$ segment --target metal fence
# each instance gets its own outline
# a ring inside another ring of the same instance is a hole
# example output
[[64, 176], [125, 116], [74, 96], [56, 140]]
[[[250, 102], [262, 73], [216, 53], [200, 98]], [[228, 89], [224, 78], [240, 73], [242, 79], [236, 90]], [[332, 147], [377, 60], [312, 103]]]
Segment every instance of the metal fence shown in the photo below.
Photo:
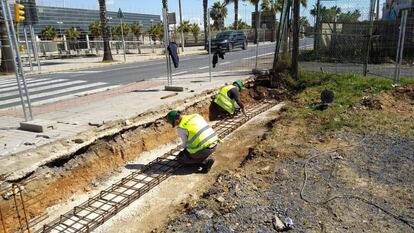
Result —
[[[386, 2], [383, 6], [378, 6], [378, 1], [318, 1], [321, 5], [316, 5], [310, 13], [314, 18], [314, 26], [310, 27], [306, 30], [309, 37], [314, 39], [314, 43], [313, 48], [302, 49], [300, 57], [302, 68], [317, 71], [323, 70], [329, 72], [350, 72], [359, 74], [380, 76], [392, 79], [399, 78], [395, 75], [397, 71], [403, 76], [412, 77], [414, 74], [413, 60], [414, 56], [413, 50], [414, 44], [413, 40], [414, 28], [414, 16], [412, 7], [398, 9], [393, 17], [389, 17], [389, 12], [395, 6], [388, 6]], [[407, 18], [406, 23], [402, 24], [404, 16], [403, 12], [407, 12]], [[400, 66], [396, 55], [402, 53]]]

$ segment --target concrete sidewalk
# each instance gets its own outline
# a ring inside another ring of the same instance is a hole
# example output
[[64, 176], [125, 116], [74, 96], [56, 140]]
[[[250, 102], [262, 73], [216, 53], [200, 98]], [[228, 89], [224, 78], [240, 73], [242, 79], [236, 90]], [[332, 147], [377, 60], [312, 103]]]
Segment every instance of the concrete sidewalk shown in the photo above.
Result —
[[[39, 74], [45, 74], [58, 72], [63, 71], [79, 70], [86, 69], [102, 67], [120, 64], [124, 64], [141, 62], [160, 59], [165, 59], [165, 55], [163, 53], [163, 49], [157, 49], [154, 54], [150, 52], [139, 54], [126, 54], [126, 62], [124, 62], [124, 58], [122, 52], [119, 54], [113, 54], [114, 62], [106, 63], [108, 62], [102, 62], [102, 56], [84, 57], [77, 57], [61, 59], [41, 60], [41, 70], [39, 71], [37, 67], [36, 63], [33, 63], [33, 71], [30, 71], [30, 66], [29, 68], [28, 62], [24, 62], [27, 67], [24, 68], [27, 76]], [[207, 54], [203, 47], [190, 47], [185, 49], [185, 51], [180, 53], [180, 56], [196, 55]], [[13, 74], [9, 74], [7, 75], [0, 75], [0, 80], [3, 78], [10, 78], [16, 76]]]
[[[114, 89], [89, 95], [45, 105], [34, 108], [34, 117], [38, 119], [50, 121], [55, 127], [44, 133], [35, 133], [18, 130], [18, 125], [22, 120], [21, 111], [15, 110], [0, 111], [0, 179], [14, 180], [19, 178], [54, 159], [66, 156], [91, 143], [96, 139], [107, 135], [111, 135], [121, 128], [142, 124], [146, 120], [140, 118], [140, 114], [154, 111], [153, 116], [162, 116], [166, 112], [157, 112], [161, 109], [184, 108], [186, 104], [191, 105], [189, 99], [199, 98], [203, 99], [213, 94], [213, 91], [205, 92], [209, 90], [215, 90], [227, 82], [229, 83], [237, 79], [246, 79], [250, 77], [250, 72], [244, 71], [226, 71], [213, 73], [212, 82], [208, 82], [208, 72], [203, 73], [183, 75], [174, 77], [175, 84], [186, 88], [184, 92], [177, 93], [164, 91], [165, 80], [156, 79], [134, 83]], [[160, 99], [172, 94], [170, 98]]]

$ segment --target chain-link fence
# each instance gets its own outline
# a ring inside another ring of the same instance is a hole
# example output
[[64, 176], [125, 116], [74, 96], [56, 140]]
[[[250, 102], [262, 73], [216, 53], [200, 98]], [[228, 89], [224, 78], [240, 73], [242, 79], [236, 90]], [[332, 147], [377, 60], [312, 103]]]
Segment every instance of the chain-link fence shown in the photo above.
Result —
[[[313, 39], [313, 48], [302, 49], [300, 57], [303, 69], [318, 71], [323, 70], [329, 72], [348, 72], [371, 75], [381, 76], [394, 79], [397, 65], [396, 59], [399, 48], [402, 48], [403, 53], [402, 65], [398, 68], [401, 72], [401, 76], [414, 76], [413, 55], [412, 49], [413, 45], [414, 17], [411, 4], [403, 4], [403, 1], [386, 1], [385, 3], [381, 1], [355, 1], [339, 0], [337, 1], [317, 1], [315, 6], [308, 12], [313, 18], [314, 26], [307, 26], [304, 34]], [[400, 27], [404, 9], [408, 10], [408, 18], [404, 28]], [[405, 30], [405, 36], [402, 38], [401, 30]], [[403, 39], [403, 43], [398, 43], [399, 39]]]

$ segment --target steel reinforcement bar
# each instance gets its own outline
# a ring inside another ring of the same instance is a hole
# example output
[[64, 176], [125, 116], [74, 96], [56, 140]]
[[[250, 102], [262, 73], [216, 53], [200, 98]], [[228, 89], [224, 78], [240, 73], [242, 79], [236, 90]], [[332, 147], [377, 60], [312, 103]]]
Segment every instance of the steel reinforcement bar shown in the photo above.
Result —
[[[62, 215], [51, 223], [45, 225], [36, 232], [89, 232], [95, 229], [123, 209], [139, 198], [173, 174], [181, 166], [176, 160], [176, 155], [180, 152], [180, 147], [177, 147], [146, 165], [141, 170], [134, 172], [120, 180], [120, 181], [101, 192], [80, 205], [75, 207], [70, 211]], [[232, 118], [227, 118], [220, 121], [213, 125], [221, 140], [252, 118], [268, 110], [276, 104], [268, 101], [248, 106], [247, 115], [239, 114]]]

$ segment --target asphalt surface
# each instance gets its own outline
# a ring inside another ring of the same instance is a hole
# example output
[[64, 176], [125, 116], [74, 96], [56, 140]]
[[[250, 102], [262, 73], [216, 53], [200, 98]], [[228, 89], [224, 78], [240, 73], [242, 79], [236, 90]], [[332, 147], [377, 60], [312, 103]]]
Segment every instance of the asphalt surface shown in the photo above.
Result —
[[[159, 59], [135, 63], [113, 65], [105, 67], [96, 68], [73, 71], [57, 72], [52, 74], [36, 75], [27, 78], [28, 87], [31, 99], [32, 105], [38, 105], [55, 102], [60, 100], [67, 99], [86, 94], [103, 91], [136, 82], [152, 79], [166, 79], [166, 59]], [[250, 70], [255, 66], [256, 46], [251, 46], [244, 50], [238, 48], [231, 52], [225, 53], [225, 60], [219, 59], [218, 65], [213, 69], [213, 73], [235, 69], [243, 69]], [[202, 55], [189, 55], [181, 58], [178, 69], [173, 67], [173, 79], [182, 76], [191, 76], [191, 74], [206, 73], [209, 69], [209, 57], [206, 53]], [[15, 79], [11, 78], [0, 80], [0, 109], [7, 109], [19, 107], [21, 106], [19, 95]], [[274, 44], [264, 44], [259, 46], [258, 53], [259, 57], [272, 56], [274, 51]], [[300, 40], [300, 48], [312, 46], [314, 40], [307, 38]]]

